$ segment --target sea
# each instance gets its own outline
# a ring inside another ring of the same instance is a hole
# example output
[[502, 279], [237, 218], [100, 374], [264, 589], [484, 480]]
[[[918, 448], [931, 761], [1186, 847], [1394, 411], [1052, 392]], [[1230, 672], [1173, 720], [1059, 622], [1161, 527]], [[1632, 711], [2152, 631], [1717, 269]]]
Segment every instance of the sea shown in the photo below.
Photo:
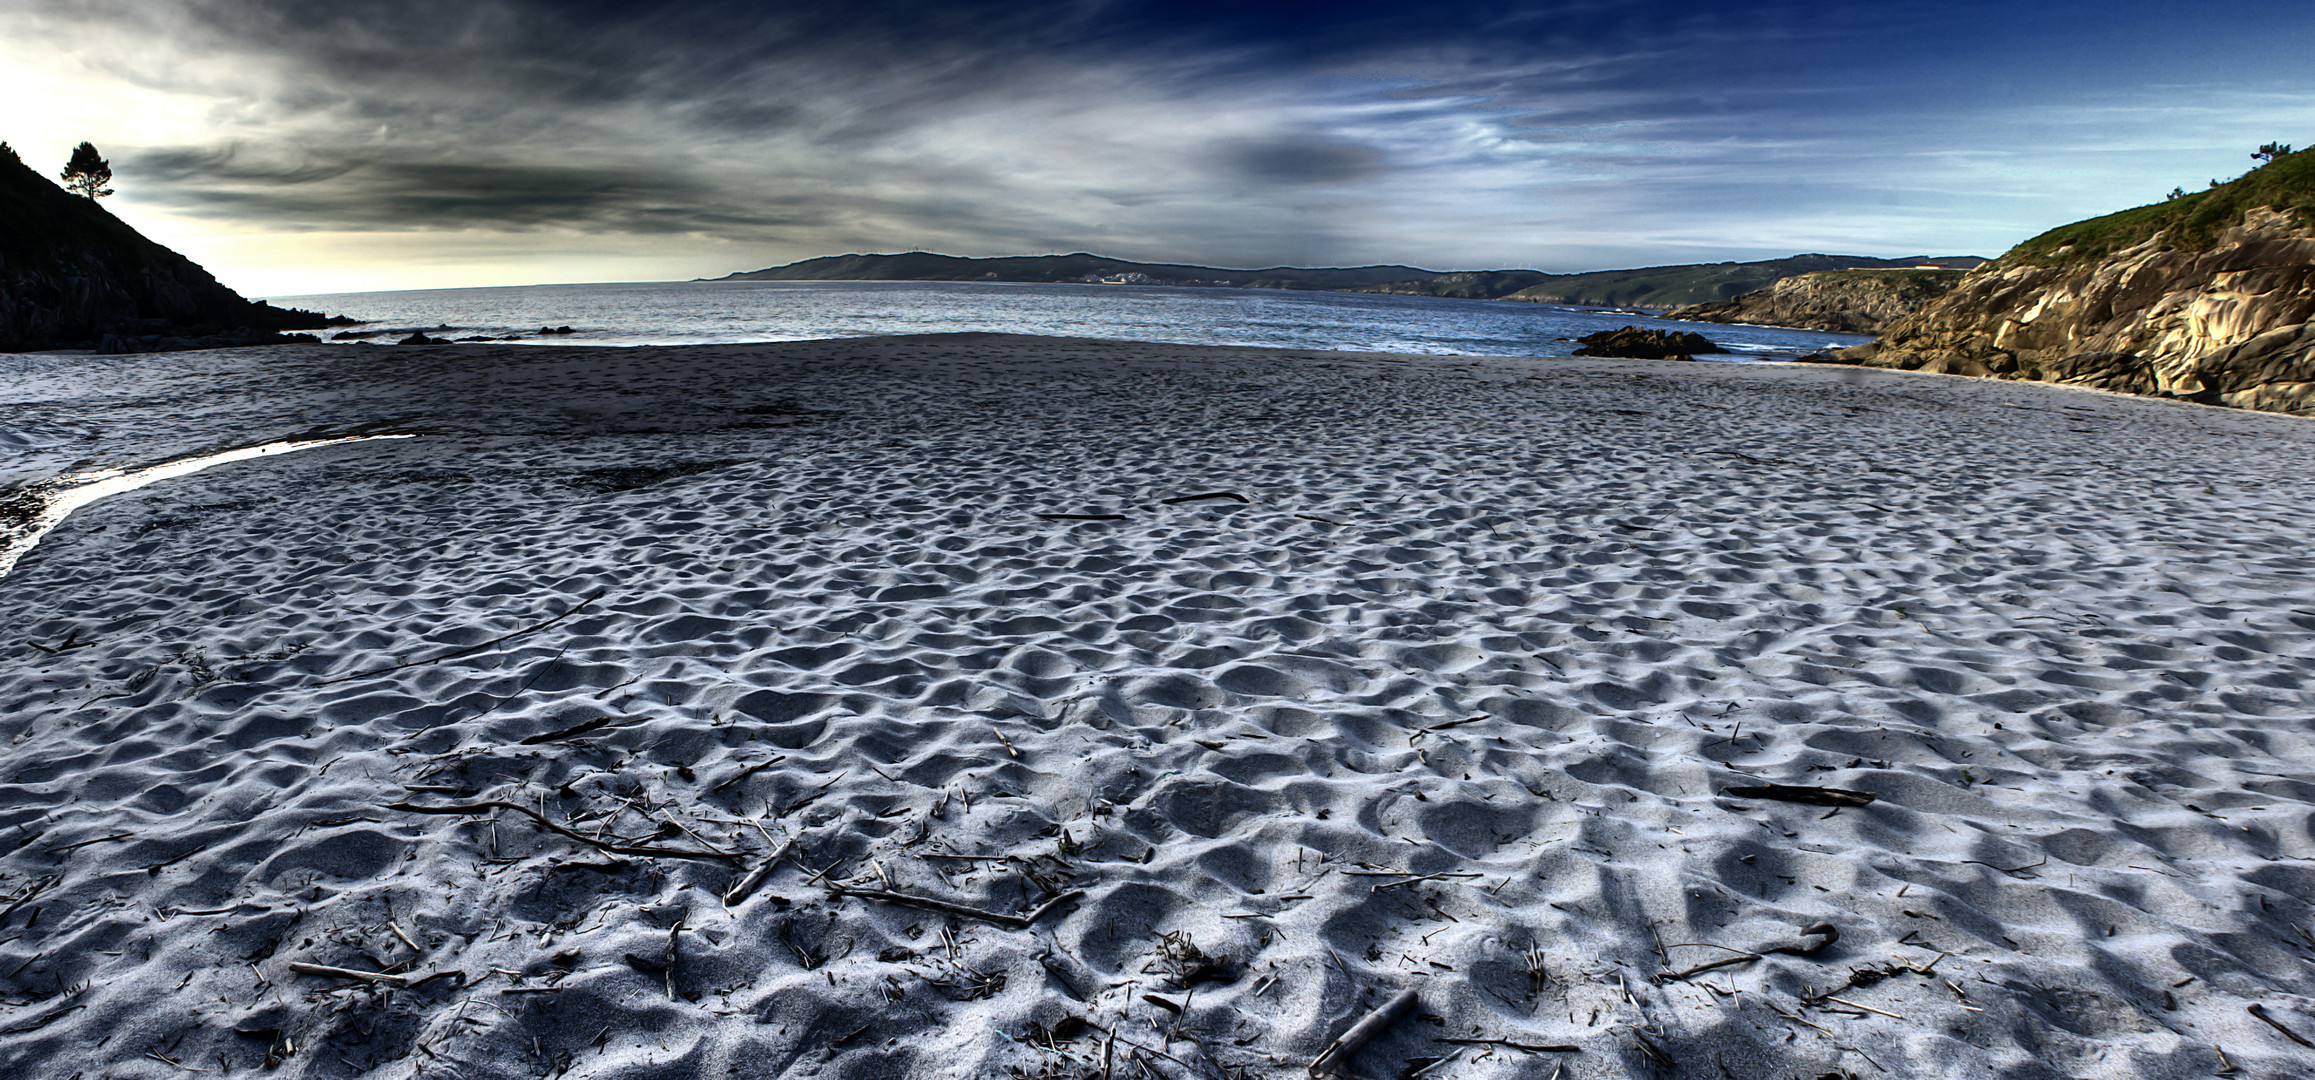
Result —
[[739, 343], [949, 332], [992, 332], [1205, 345], [1483, 356], [1566, 356], [1586, 334], [1628, 326], [1700, 332], [1730, 352], [1698, 360], [1773, 361], [1864, 342], [1864, 336], [1768, 327], [1668, 321], [1637, 311], [1516, 302], [1325, 292], [1140, 285], [949, 282], [694, 281], [542, 285], [270, 297], [273, 303], [363, 320], [335, 337], [388, 344], [419, 330], [433, 337], [490, 339], [542, 344], [619, 346]]

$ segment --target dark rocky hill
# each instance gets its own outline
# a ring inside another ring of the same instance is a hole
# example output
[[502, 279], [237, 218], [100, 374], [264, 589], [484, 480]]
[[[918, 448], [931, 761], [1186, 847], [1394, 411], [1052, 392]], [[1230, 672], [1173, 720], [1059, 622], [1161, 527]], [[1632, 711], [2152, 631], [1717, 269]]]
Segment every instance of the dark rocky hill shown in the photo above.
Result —
[[314, 339], [282, 337], [279, 331], [323, 327], [329, 321], [315, 313], [281, 309], [246, 300], [185, 257], [144, 237], [92, 200], [68, 193], [7, 153], [0, 153], [0, 352], [69, 348], [122, 352], [215, 347]]

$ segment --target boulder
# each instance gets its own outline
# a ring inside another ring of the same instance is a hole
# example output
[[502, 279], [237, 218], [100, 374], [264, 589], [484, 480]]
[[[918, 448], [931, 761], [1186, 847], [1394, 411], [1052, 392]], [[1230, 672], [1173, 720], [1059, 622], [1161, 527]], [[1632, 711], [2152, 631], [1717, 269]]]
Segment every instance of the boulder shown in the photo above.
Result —
[[1584, 356], [1654, 359], [1692, 360], [1696, 353], [1720, 353], [1725, 351], [1701, 335], [1691, 332], [1670, 332], [1627, 325], [1617, 330], [1598, 332], [1578, 339], [1580, 346], [1573, 355]]

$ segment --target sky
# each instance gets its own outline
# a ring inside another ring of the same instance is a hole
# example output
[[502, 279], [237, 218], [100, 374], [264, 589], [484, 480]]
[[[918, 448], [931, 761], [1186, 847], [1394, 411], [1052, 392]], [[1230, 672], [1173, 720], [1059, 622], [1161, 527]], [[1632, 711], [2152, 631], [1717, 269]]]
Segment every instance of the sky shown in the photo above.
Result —
[[116, 173], [110, 210], [251, 297], [362, 290], [710, 277], [827, 254], [924, 250], [972, 257], [1086, 251], [1127, 259], [1239, 267], [1404, 264], [1433, 269], [1530, 268], [1558, 272], [1825, 252], [1876, 256], [1994, 254], [2044, 229], [2240, 175], [2261, 143], [2315, 144], [2315, 4], [2302, 0], [1923, 0], [1522, 0], [1361, 2], [774, 0], [0, 0], [0, 138], [52, 175], [84, 138], [103, 150]]

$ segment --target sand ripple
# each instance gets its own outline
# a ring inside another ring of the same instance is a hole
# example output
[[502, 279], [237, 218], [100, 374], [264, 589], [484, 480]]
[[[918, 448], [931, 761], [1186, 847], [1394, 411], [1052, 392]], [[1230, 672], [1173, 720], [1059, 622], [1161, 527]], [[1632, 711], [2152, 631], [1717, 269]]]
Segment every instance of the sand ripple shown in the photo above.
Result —
[[[1436, 1076], [1575, 1076], [2191, 1076], [2303, 1076], [2315, 1059], [2246, 1008], [2315, 1037], [2315, 586], [2307, 421], [2013, 384], [1863, 371], [1284, 354], [960, 337], [632, 350], [295, 348], [135, 358], [7, 358], [23, 404], [0, 403], [0, 441], [23, 479], [386, 420], [420, 436], [224, 466], [103, 501], [68, 519], [0, 585], [0, 1074], [175, 1077], [188, 1067], [315, 1077], [1084, 1076], [1105, 1051], [1084, 1016], [1169, 1074], [1292, 1074], [1362, 1011], [1411, 986], [1422, 1005], [1358, 1058], [1370, 1076], [1459, 1051]], [[610, 855], [537, 830], [519, 815], [434, 816], [386, 805], [511, 800], [608, 842], [744, 852], [742, 861]], [[825, 880], [1020, 913], [1065, 888], [1087, 893], [1024, 930], [829, 892]], [[1650, 977], [1779, 941], [1826, 921], [1839, 944], [1657, 984]], [[1864, 808], [1735, 799], [1723, 788], [1773, 782], [1876, 792]], [[399, 990], [292, 973], [291, 962], [454, 977]], [[718, 898], [765, 853], [792, 839], [794, 858], [734, 908]], [[1454, 1037], [1580, 1046], [1572, 1055], [1437, 1042]]]

